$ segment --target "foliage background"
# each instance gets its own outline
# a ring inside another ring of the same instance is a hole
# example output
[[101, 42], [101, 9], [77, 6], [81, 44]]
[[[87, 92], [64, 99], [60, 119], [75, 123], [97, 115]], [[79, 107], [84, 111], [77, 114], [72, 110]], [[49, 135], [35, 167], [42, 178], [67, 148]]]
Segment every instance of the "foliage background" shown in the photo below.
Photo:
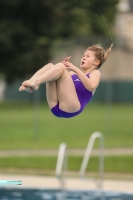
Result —
[[64, 41], [64, 44], [66, 39], [76, 39], [80, 42], [83, 38], [87, 38], [88, 43], [95, 34], [98, 38], [102, 36], [109, 36], [109, 30], [113, 23], [115, 17], [117, 0], [110, 1], [104, 0], [96, 1], [98, 0], [80, 0], [82, 1], [74, 0], [63, 1], [59, 0], [51, 0], [47, 1], [43, 0], [14, 0], [10, 1], [6, 0], [1, 0], [0, 3], [0, 47], [0, 71], [5, 77], [6, 81], [11, 82], [18, 78], [22, 78], [29, 75], [34, 73], [37, 69], [41, 67], [49, 61], [51, 57], [51, 51], [54, 46], [58, 51], [58, 45], [60, 41]]

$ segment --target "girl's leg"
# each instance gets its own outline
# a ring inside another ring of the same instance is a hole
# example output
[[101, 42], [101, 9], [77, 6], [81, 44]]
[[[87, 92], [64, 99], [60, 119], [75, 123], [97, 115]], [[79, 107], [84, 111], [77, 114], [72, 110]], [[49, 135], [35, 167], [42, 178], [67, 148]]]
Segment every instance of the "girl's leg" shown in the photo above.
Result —
[[[25, 87], [31, 87], [35, 90], [37, 90], [40, 84], [44, 83], [45, 82], [57, 81], [57, 94], [59, 105], [61, 109], [67, 112], [75, 112], [79, 110], [80, 109], [80, 105], [75, 88], [74, 84], [72, 80], [71, 76], [67, 70], [65, 65], [63, 63], [59, 63], [47, 71], [42, 75], [36, 78], [23, 82], [22, 86], [23, 85]], [[54, 107], [53, 106], [53, 99], [49, 98], [48, 101], [50, 108]], [[52, 96], [53, 92], [54, 91], [48, 91], [49, 97]]]
[[[23, 82], [21, 87], [19, 89], [21, 92], [23, 89], [22, 87], [27, 88], [31, 88], [36, 91], [39, 88], [40, 84], [53, 81], [57, 80], [62, 75], [63, 71], [63, 69], [60, 64], [62, 63], [60, 63], [58, 64], [53, 67], [52, 67], [44, 73], [39, 76], [33, 78], [33, 77], [30, 79]], [[63, 64], [62, 65], [63, 67]]]
[[[58, 101], [57, 94], [56, 81], [50, 81], [52, 82], [47, 82], [46, 85], [46, 95], [48, 103], [50, 107], [50, 108], [55, 106], [56, 104], [57, 106]], [[34, 81], [35, 78], [40, 76], [46, 72], [53, 67], [54, 67], [54, 64], [50, 63], [46, 65], [36, 72], [30, 79], [31, 80], [33, 79]], [[28, 87], [28, 88], [22, 85], [20, 88], [20, 91], [26, 91], [30, 93], [34, 91], [33, 90], [31, 87]]]
[[43, 74], [54, 66], [54, 64], [50, 63], [49, 63], [43, 67], [34, 74], [31, 78], [32, 79], [42, 75]]
[[79, 102], [75, 87], [75, 86], [72, 79], [70, 74], [66, 68], [66, 66], [62, 75], [57, 81], [57, 94], [59, 101], [59, 106], [61, 110], [72, 113], [73, 112], [75, 112], [79, 110], [80, 108], [80, 102]]
[[[50, 63], [46, 65], [36, 72], [30, 79], [31, 80], [40, 76], [50, 69], [55, 65], [51, 63]], [[26, 87], [22, 85], [19, 89], [19, 91], [26, 91], [30, 93], [34, 91], [33, 90], [31, 87]]]
[[56, 81], [52, 81], [50, 82], [46, 82], [46, 96], [48, 104], [50, 108], [50, 109], [54, 107], [58, 104], [59, 100], [58, 102], [57, 89], [57, 82]]
[[48, 100], [49, 107], [52, 108], [59, 102], [59, 106], [63, 111], [70, 112], [75, 112], [79, 110], [80, 109], [80, 105], [75, 88], [74, 84], [72, 80], [71, 76], [64, 65], [65, 64], [59, 63], [56, 66], [51, 69], [53, 75], [54, 73], [56, 77], [57, 76], [54, 72], [55, 68], [57, 73], [57, 68], [60, 68], [61, 72], [61, 74], [59, 78], [55, 81], [50, 82], [46, 82], [47, 102]]

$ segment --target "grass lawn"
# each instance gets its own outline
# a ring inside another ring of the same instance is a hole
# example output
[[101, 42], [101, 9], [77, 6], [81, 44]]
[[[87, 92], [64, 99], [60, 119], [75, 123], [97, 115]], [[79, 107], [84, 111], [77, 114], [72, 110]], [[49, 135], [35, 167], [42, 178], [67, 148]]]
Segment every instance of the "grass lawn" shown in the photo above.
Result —
[[[60, 119], [53, 116], [49, 110], [48, 106], [46, 104], [42, 104], [38, 107], [28, 103], [23, 102], [19, 103], [14, 102], [10, 103], [0, 103], [0, 149], [32, 149], [55, 148], [59, 147], [60, 143], [64, 142], [67, 143], [68, 148], [86, 148], [89, 138], [92, 133], [96, 131], [100, 131], [104, 134], [105, 146], [106, 148], [123, 147], [133, 147], [133, 104], [114, 104], [110, 107], [105, 104], [101, 104], [91, 103], [87, 106], [83, 113], [78, 116], [74, 118], [68, 119]], [[0, 169], [22, 169], [22, 171], [26, 169], [32, 170], [32, 169], [40, 171], [40, 170], [51, 171], [55, 171], [56, 161], [57, 157], [42, 157], [38, 156], [26, 157], [10, 157], [0, 158]], [[133, 161], [132, 156], [110, 156], [105, 158], [105, 172], [110, 173], [110, 172], [117, 173], [126, 173], [133, 174]], [[78, 173], [81, 163], [83, 157], [77, 156], [73, 157], [69, 155], [68, 160], [68, 171], [77, 171]], [[91, 157], [89, 165], [87, 169], [88, 172], [97, 172], [98, 168], [98, 157]], [[96, 146], [98, 146], [98, 141], [96, 141]]]
[[[38, 174], [39, 172], [39, 170], [49, 171], [53, 171], [55, 170], [57, 157], [51, 157], [37, 156], [39, 157], [34, 156], [32, 157], [12, 157], [0, 158], [0, 168], [7, 169], [23, 169], [21, 170], [30, 169], [30, 170], [34, 169], [38, 170]], [[125, 173], [132, 174], [133, 172], [133, 161], [132, 156], [108, 156], [110, 157], [105, 157], [105, 164], [104, 169], [105, 173], [111, 173], [109, 172], [116, 173]], [[68, 159], [68, 171], [75, 171], [79, 172], [80, 167], [82, 162], [82, 157], [78, 156], [69, 156]], [[86, 172], [98, 172], [99, 161], [98, 157], [93, 156], [93, 157], [90, 158], [89, 164], [87, 168]]]
[[[105, 142], [105, 147], [133, 147], [133, 104], [114, 104], [110, 107], [105, 104], [90, 103], [83, 112], [79, 116], [69, 119], [63, 119], [57, 118], [51, 114], [47, 105], [48, 104], [42, 104], [38, 107], [33, 105], [33, 103], [30, 104], [23, 102], [18, 103], [14, 102], [8, 103], [0, 103], [0, 149], [33, 149], [54, 148], [58, 148], [61, 142], [67, 143], [68, 148], [86, 148], [90, 136], [94, 131], [99, 131], [103, 133]], [[96, 142], [96, 146], [99, 144]]]

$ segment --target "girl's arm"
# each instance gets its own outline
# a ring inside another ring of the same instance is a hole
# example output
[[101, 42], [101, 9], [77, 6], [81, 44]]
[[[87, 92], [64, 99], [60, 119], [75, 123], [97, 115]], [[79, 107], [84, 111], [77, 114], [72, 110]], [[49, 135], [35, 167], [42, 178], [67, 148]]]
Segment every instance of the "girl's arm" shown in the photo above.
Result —
[[87, 90], [92, 91], [94, 91], [98, 86], [101, 78], [101, 74], [99, 70], [96, 70], [92, 71], [89, 78], [79, 69], [78, 68], [76, 75], [77, 73], [77, 75]]
[[69, 69], [76, 73], [79, 78], [87, 90], [92, 91], [94, 91], [97, 87], [99, 84], [101, 76], [101, 74], [99, 70], [96, 70], [92, 71], [89, 78], [78, 68], [73, 65], [72, 63], [67, 62], [65, 63], [64, 63], [68, 69]]

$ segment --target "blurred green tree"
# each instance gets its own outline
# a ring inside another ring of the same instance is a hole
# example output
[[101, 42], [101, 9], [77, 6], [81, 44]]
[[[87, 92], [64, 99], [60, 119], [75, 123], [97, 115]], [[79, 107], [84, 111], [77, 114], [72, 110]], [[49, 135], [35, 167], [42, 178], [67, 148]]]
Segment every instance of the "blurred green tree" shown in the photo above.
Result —
[[0, 72], [4, 74], [7, 81], [10, 82], [17, 78], [21, 78], [25, 76], [33, 73], [39, 68], [49, 61], [51, 54], [51, 48], [55, 40], [65, 39], [73, 37], [87, 37], [92, 34], [108, 35], [108, 25], [112, 24], [115, 16], [116, 10], [116, 5], [119, 0], [107, 1], [109, 0], [99, 0], [101, 1], [93, 0], [66, 0], [68, 1], [62, 0], [12, 0], [13, 1], [5, 0], [0, 0], [0, 58]]

